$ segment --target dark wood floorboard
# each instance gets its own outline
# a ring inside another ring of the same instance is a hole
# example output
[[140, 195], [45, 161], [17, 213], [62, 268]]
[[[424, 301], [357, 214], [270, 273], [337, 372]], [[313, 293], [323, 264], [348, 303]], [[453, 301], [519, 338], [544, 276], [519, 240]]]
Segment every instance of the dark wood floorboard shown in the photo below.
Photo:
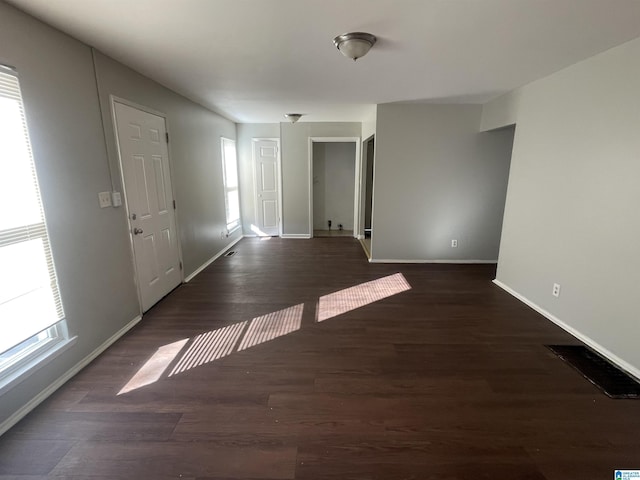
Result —
[[[218, 259], [191, 282], [180, 287], [145, 315], [143, 321], [0, 439], [0, 480], [87, 479], [279, 480], [358, 479], [430, 479], [445, 480], [508, 479], [550, 480], [612, 478], [614, 468], [640, 468], [640, 401], [609, 399], [545, 348], [545, 344], [576, 344], [572, 337], [491, 283], [495, 265], [409, 265], [369, 264], [358, 241], [347, 238], [288, 240], [243, 239], [235, 248], [237, 255]], [[401, 272], [412, 288], [316, 323], [322, 296]], [[157, 380], [119, 395], [120, 391], [162, 347], [186, 340], [182, 349], [166, 357]], [[237, 351], [244, 336], [257, 344]], [[218, 351], [220, 358], [206, 358]]]

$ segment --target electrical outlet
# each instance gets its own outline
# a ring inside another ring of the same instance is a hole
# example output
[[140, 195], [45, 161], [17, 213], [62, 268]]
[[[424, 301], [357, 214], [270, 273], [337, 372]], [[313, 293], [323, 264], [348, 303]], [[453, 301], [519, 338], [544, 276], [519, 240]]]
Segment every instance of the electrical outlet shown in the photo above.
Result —
[[111, 192], [106, 191], [108, 192], [100, 192], [98, 193], [99, 201], [100, 208], [104, 208], [111, 207], [112, 203], [111, 196]]
[[555, 283], [553, 284], [552, 295], [555, 297], [559, 297], [560, 295], [560, 284]]
[[457, 239], [452, 239], [451, 242], [451, 248], [456, 248], [458, 247], [458, 243]]

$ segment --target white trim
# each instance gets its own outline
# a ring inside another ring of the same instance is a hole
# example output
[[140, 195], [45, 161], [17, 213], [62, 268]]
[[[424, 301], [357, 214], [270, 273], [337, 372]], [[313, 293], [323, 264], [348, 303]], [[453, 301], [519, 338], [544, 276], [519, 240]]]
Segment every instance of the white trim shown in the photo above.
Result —
[[594, 340], [558, 318], [535, 303], [498, 280], [494, 278], [493, 283], [558, 326], [574, 337], [590, 347], [615, 365], [640, 381], [640, 370], [607, 349]]
[[239, 237], [230, 243], [208, 260], [192, 273], [184, 279], [184, 283], [188, 283], [190, 281], [226, 252], [230, 248], [237, 244], [241, 239], [242, 241], [243, 236], [239, 236]]
[[240, 223], [230, 230], [227, 231], [226, 236], [227, 237], [231, 236], [232, 235], [236, 232], [242, 228], [241, 221]]
[[114, 101], [115, 102], [120, 103], [138, 110], [157, 116], [162, 117], [166, 119], [167, 115], [166, 113], [156, 110], [121, 97], [111, 94], [109, 96], [112, 105]]
[[464, 259], [466, 260], [453, 259], [449, 260], [445, 259], [369, 259], [369, 263], [395, 263], [418, 264], [490, 264], [497, 264], [498, 260], [490, 260]]
[[280, 238], [291, 239], [309, 239], [312, 237], [308, 234], [284, 234], [280, 236], [282, 237]]
[[276, 142], [277, 156], [276, 154], [277, 180], [277, 184], [278, 192], [277, 196], [278, 208], [278, 235], [283, 236], [282, 205], [282, 172], [281, 159], [280, 138], [276, 137], [252, 137], [251, 149], [252, 151], [252, 162], [253, 184], [254, 212], [254, 221], [257, 226], [257, 209], [258, 205], [257, 188], [256, 160], [255, 153], [255, 144], [260, 141], [271, 141]]
[[49, 363], [58, 356], [76, 343], [77, 336], [68, 339], [63, 337], [56, 340], [58, 341], [53, 340], [54, 344], [47, 347], [39, 354], [37, 354], [29, 361], [3, 379], [4, 383], [0, 386], [0, 397], [17, 385], [24, 381], [37, 371]]
[[86, 366], [103, 352], [123, 335], [138, 323], [143, 318], [140, 314], [132, 320], [69, 370], [57, 379], [4, 421], [0, 425], [0, 436], [1, 436], [52, 394], [65, 383], [82, 370]]
[[362, 169], [361, 153], [361, 137], [308, 137], [308, 143], [309, 197], [309, 238], [312, 238], [314, 229], [313, 224], [313, 143], [355, 143], [354, 205], [354, 222], [353, 231], [355, 238], [360, 228], [360, 211], [361, 207], [360, 194], [360, 180], [359, 173]]
[[375, 138], [375, 133], [361, 141], [361, 153], [360, 172], [357, 173], [359, 178], [360, 187], [359, 210], [359, 223], [358, 238], [364, 238], [365, 222], [365, 211], [366, 205], [364, 205], [366, 200], [366, 171], [368, 163], [373, 161], [373, 159], [369, 159], [367, 154], [368, 146], [368, 142]]
[[[373, 172], [371, 190], [371, 231], [373, 231], [374, 207], [375, 165], [375, 158], [377, 149], [374, 142], [374, 150], [372, 159], [367, 157], [367, 163], [361, 162], [361, 171], [360, 182], [361, 188], [360, 203], [360, 228], [359, 232], [362, 236], [362, 238], [366, 238], [365, 233], [365, 226], [366, 222], [365, 216], [366, 204], [366, 187], [368, 163], [373, 162]], [[375, 133], [374, 133], [362, 141], [361, 158], [363, 161], [368, 148], [368, 142], [373, 141], [375, 142]], [[369, 256], [369, 260], [371, 259], [373, 250], [373, 235], [370, 235], [371, 245]]]

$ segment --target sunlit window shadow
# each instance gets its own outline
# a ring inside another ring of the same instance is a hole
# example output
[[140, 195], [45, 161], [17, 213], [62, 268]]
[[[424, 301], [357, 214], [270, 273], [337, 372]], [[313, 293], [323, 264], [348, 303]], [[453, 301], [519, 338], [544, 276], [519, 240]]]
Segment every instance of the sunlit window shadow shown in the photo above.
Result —
[[300, 304], [253, 319], [237, 351], [241, 351], [259, 344], [269, 341], [300, 329], [304, 304]]
[[251, 224], [251, 231], [255, 233], [258, 237], [261, 237], [260, 240], [270, 240], [271, 236], [262, 231], [260, 228], [255, 225]]
[[232, 353], [234, 347], [248, 322], [244, 321], [198, 335], [189, 348], [177, 363], [169, 375], [169, 377], [186, 371], [224, 357]]
[[162, 375], [169, 365], [180, 352], [189, 339], [188, 338], [160, 347], [154, 354], [138, 371], [124, 387], [119, 391], [118, 395], [120, 395], [156, 382]]
[[321, 322], [339, 315], [397, 294], [412, 289], [405, 277], [400, 273], [392, 275], [368, 282], [320, 297], [318, 302], [317, 321]]
[[[301, 329], [304, 304], [302, 303], [291, 307], [254, 318], [250, 321], [241, 322], [197, 335], [186, 351], [175, 364], [168, 377], [183, 373], [199, 366], [207, 364], [232, 354], [237, 344], [237, 351], [242, 351], [278, 338]], [[409, 284], [401, 273], [392, 275], [342, 290], [319, 298], [317, 310], [317, 321], [321, 322], [341, 314], [411, 289]], [[185, 339], [160, 347], [155, 353], [120, 391], [118, 395], [152, 384], [160, 379], [169, 366], [185, 347], [190, 339]]]

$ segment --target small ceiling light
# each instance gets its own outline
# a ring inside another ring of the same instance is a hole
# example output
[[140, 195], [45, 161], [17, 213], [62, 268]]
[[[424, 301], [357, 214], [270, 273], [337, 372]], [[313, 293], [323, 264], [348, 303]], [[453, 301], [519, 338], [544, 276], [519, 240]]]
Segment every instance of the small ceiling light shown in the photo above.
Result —
[[288, 113], [284, 115], [291, 123], [295, 123], [305, 114], [295, 113]]
[[352, 59], [355, 61], [359, 58], [367, 54], [370, 49], [376, 43], [377, 39], [374, 35], [362, 32], [354, 32], [350, 33], [346, 33], [338, 36], [333, 39], [333, 42], [340, 52], [347, 57]]

